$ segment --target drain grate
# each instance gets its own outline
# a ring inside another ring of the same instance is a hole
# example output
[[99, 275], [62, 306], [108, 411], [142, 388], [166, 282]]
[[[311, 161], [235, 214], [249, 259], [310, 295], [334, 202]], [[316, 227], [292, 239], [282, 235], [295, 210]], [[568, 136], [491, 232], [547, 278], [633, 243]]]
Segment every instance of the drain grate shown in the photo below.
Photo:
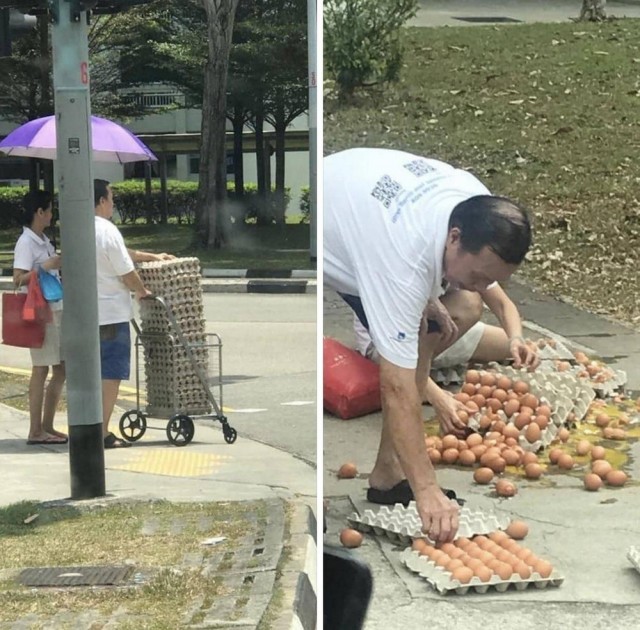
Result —
[[18, 580], [22, 585], [31, 587], [106, 586], [120, 585], [126, 581], [133, 570], [131, 566], [77, 566], [73, 567], [48, 567], [23, 569], [18, 576]]
[[473, 23], [520, 23], [523, 21], [516, 19], [502, 16], [490, 17], [472, 16], [474, 17], [454, 17], [454, 19]]

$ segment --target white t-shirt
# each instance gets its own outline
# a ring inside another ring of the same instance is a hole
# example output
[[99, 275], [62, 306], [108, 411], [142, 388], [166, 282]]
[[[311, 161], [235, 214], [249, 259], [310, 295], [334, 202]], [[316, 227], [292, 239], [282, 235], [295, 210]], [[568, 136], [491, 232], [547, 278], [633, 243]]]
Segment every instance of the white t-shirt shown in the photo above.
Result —
[[442, 266], [450, 214], [458, 203], [473, 196], [490, 194], [487, 188], [472, 175], [442, 162], [395, 150], [358, 148], [337, 153], [324, 159], [323, 240], [324, 283], [335, 290], [360, 297], [368, 320], [371, 336], [380, 354], [395, 365], [410, 369], [417, 366], [419, 325], [428, 299], [438, 297], [442, 290]]
[[[20, 269], [26, 271], [30, 271], [37, 268], [50, 258], [56, 255], [55, 249], [46, 235], [39, 236], [28, 227], [23, 227], [23, 231], [16, 243], [14, 250], [14, 261], [13, 265], [14, 269]], [[62, 301], [48, 303], [52, 311], [62, 310], [63, 306]], [[60, 280], [60, 275], [58, 270], [47, 271]], [[28, 289], [28, 285], [23, 285], [20, 289], [21, 292], [26, 293]]]
[[128, 322], [134, 316], [130, 291], [120, 277], [134, 270], [134, 263], [129, 255], [122, 236], [116, 226], [107, 219], [95, 216], [97, 276], [98, 310], [100, 325]]

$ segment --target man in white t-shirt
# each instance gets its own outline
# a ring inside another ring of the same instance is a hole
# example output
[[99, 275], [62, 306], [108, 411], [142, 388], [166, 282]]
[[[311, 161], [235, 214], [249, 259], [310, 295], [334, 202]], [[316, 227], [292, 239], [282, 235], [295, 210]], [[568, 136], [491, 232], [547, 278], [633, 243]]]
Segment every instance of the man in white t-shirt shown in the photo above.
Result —
[[130, 250], [126, 246], [119, 230], [111, 221], [114, 208], [112, 191], [108, 181], [95, 179], [94, 186], [98, 307], [100, 334], [104, 448], [108, 449], [131, 446], [129, 442], [116, 437], [109, 429], [109, 423], [117, 398], [121, 381], [129, 379], [131, 344], [129, 321], [133, 318], [132, 291], [138, 300], [152, 294], [144, 285], [133, 263], [175, 258], [170, 255]]
[[421, 412], [423, 396], [429, 393], [418, 389], [426, 382], [432, 358], [438, 345], [449, 342], [456, 336], [456, 327], [445, 305], [439, 299], [445, 285], [465, 290], [468, 295], [509, 278], [524, 258], [532, 238], [527, 213], [508, 199], [492, 196], [486, 187], [470, 174], [442, 162], [399, 151], [382, 149], [354, 149], [332, 155], [324, 160], [323, 241], [324, 284], [340, 293], [368, 330], [379, 353], [383, 426], [377, 460], [369, 478], [368, 499], [384, 503], [385, 495], [406, 487], [415, 498], [425, 533], [438, 542], [453, 539], [458, 527], [458, 506], [441, 492], [425, 448]]

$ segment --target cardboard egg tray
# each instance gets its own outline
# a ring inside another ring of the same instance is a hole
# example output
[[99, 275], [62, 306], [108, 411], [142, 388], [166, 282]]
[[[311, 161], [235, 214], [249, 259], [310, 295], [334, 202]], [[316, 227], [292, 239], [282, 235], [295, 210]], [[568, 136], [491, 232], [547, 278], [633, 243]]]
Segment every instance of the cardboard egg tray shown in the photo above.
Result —
[[627, 383], [627, 375], [625, 371], [612, 369], [613, 375], [610, 379], [601, 383], [584, 377], [577, 377], [577, 374], [582, 370], [582, 366], [574, 366], [571, 371], [576, 377], [580, 381], [588, 384], [598, 397], [605, 398], [613, 396], [624, 388]]
[[[393, 506], [382, 506], [376, 510], [369, 509], [365, 510], [362, 516], [356, 513], [352, 514], [348, 519], [349, 524], [354, 528], [365, 533], [372, 533], [385, 536], [393, 542], [399, 542], [403, 544], [410, 544], [413, 538], [423, 537], [421, 521], [416, 508], [416, 503], [413, 501], [406, 507], [399, 503]], [[499, 517], [491, 513], [487, 513], [464, 506], [460, 508], [459, 519], [459, 526], [456, 538], [464, 537], [468, 538], [478, 534], [487, 534], [499, 529], [505, 529], [511, 520], [506, 517]]]
[[628, 548], [627, 557], [635, 569], [640, 573], [640, 550], [634, 546]]
[[454, 367], [433, 368], [430, 372], [430, 377], [437, 383], [445, 386], [460, 384], [464, 382], [466, 371], [466, 366], [458, 366]]
[[401, 559], [406, 567], [426, 580], [432, 588], [441, 594], [454, 594], [462, 595], [472, 592], [482, 594], [492, 591], [502, 593], [511, 588], [521, 592], [531, 586], [541, 589], [551, 586], [559, 587], [565, 579], [554, 569], [549, 577], [545, 578], [534, 572], [529, 578], [525, 579], [514, 573], [509, 579], [505, 580], [496, 575], [492, 576], [489, 581], [483, 582], [475, 575], [468, 584], [462, 584], [457, 580], [452, 579], [451, 573], [436, 564], [428, 558], [420, 555], [409, 547], [402, 552]]
[[552, 337], [556, 347], [552, 347], [546, 340], [541, 340], [546, 343], [540, 347], [541, 343], [538, 343], [538, 355], [541, 360], [563, 360], [572, 361], [574, 360], [574, 356], [571, 350], [559, 339]]

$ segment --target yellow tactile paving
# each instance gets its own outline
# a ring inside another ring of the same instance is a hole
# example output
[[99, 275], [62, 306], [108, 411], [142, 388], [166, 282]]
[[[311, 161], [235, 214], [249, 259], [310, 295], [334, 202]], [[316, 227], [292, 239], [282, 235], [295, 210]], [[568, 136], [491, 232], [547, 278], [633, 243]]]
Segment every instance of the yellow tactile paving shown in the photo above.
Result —
[[173, 447], [169, 449], [140, 449], [131, 453], [130, 460], [124, 463], [113, 465], [108, 465], [107, 468], [133, 472], [179, 477], [195, 477], [214, 474], [220, 468], [233, 458], [231, 456], [201, 453], [179, 447]]

